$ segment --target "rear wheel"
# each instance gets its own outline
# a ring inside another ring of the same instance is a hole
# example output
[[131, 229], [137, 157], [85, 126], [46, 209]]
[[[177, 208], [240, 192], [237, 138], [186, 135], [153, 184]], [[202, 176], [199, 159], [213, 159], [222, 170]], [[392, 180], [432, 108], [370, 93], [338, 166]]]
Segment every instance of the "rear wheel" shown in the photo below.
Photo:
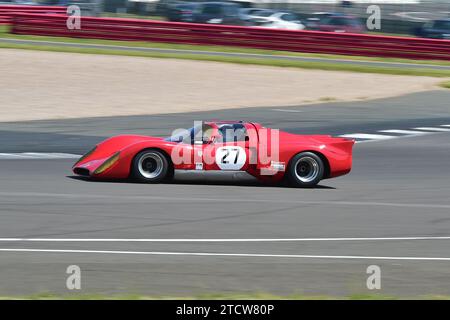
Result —
[[295, 187], [311, 187], [317, 185], [323, 177], [325, 168], [322, 160], [317, 154], [310, 152], [303, 152], [296, 155], [291, 159], [287, 174], [290, 184]]
[[151, 183], [157, 183], [163, 181], [165, 178], [170, 176], [170, 165], [168, 160], [166, 156], [161, 152], [157, 150], [144, 150], [137, 154], [133, 160], [132, 167], [132, 174], [133, 178], [140, 182]]

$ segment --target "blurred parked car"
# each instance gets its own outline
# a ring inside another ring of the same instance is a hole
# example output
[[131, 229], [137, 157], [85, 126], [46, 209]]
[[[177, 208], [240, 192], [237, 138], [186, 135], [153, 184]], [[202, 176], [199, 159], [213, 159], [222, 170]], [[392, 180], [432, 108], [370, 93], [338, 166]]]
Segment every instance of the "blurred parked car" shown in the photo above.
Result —
[[28, 5], [51, 6], [65, 6], [76, 5], [80, 7], [82, 15], [89, 16], [94, 16], [98, 15], [102, 12], [103, 8], [103, 0], [9, 0], [11, 1], [0, 0], [0, 4], [5, 4]]
[[356, 33], [364, 33], [365, 29], [362, 23], [358, 17], [349, 15], [344, 15], [338, 14], [340, 15], [335, 15], [329, 16], [325, 18], [319, 22], [317, 30], [329, 32]]
[[312, 30], [318, 30], [320, 24], [324, 19], [333, 16], [338, 15], [340, 14], [329, 12], [313, 12], [309, 17], [305, 19], [305, 25], [307, 29]]
[[418, 29], [416, 33], [417, 36], [436, 39], [450, 39], [450, 19], [444, 19], [440, 20], [437, 20], [426, 23], [423, 27]]
[[230, 25], [246, 25], [246, 22], [240, 18], [239, 13], [240, 5], [234, 3], [224, 2], [204, 2], [198, 4], [198, 7], [194, 15], [194, 22], [199, 23], [221, 24]]
[[242, 20], [249, 21], [260, 16], [261, 13], [266, 12], [275, 12], [272, 10], [260, 8], [243, 8], [239, 10], [239, 15]]
[[194, 21], [194, 17], [195, 11], [198, 7], [198, 3], [179, 3], [181, 4], [176, 4], [167, 8], [167, 18], [169, 21], [180, 22], [192, 22]]
[[39, 4], [34, 1], [30, 0], [2, 0], [4, 1], [0, 1], [0, 4], [7, 4], [26, 5], [35, 5]]
[[305, 25], [304, 25], [296, 14], [287, 12], [277, 12], [269, 10], [260, 11], [253, 13], [254, 17], [248, 20], [254, 25], [262, 27], [278, 29], [297, 30], [301, 30], [305, 29]]

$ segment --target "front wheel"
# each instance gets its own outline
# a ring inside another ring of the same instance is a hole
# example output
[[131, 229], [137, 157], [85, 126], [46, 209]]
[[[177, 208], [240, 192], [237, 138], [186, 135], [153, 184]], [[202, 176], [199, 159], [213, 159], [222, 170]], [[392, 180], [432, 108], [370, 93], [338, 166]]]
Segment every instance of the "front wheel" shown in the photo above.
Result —
[[290, 184], [295, 187], [310, 187], [314, 186], [318, 184], [322, 178], [324, 174], [324, 164], [321, 158], [317, 154], [310, 152], [303, 152], [296, 155], [291, 159], [287, 174]]
[[132, 167], [132, 177], [136, 180], [140, 182], [151, 183], [157, 183], [163, 181], [166, 177], [171, 176], [168, 174], [170, 167], [169, 162], [167, 158], [164, 154], [157, 150], [144, 150], [137, 154], [133, 160]]

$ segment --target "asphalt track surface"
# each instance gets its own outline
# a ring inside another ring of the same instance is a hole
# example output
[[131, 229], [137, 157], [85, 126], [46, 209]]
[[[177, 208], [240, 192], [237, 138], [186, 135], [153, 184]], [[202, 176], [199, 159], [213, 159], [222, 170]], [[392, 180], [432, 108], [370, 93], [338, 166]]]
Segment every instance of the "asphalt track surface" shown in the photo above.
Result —
[[[66, 267], [77, 264], [82, 270], [82, 289], [74, 293], [136, 293], [179, 296], [206, 293], [267, 292], [277, 294], [293, 293], [342, 295], [376, 293], [409, 296], [450, 293], [450, 169], [450, 133], [444, 130], [422, 135], [356, 144], [354, 151], [354, 169], [348, 176], [324, 181], [316, 189], [296, 189], [261, 185], [246, 177], [208, 177], [206, 182], [181, 174], [171, 184], [149, 185], [126, 182], [91, 182], [71, 177], [70, 168], [74, 159], [42, 160], [0, 160], [0, 295], [14, 295], [50, 292], [74, 294], [66, 288]], [[168, 135], [172, 129], [189, 126], [194, 119], [250, 119], [294, 133], [321, 133], [338, 134], [421, 127], [441, 127], [450, 124], [450, 91], [438, 90], [383, 100], [295, 107], [287, 106], [172, 115], [46, 121], [0, 124], [2, 152], [58, 152], [81, 153], [106, 136], [125, 133]], [[368, 265], [381, 267], [381, 290], [369, 291], [366, 286]]]

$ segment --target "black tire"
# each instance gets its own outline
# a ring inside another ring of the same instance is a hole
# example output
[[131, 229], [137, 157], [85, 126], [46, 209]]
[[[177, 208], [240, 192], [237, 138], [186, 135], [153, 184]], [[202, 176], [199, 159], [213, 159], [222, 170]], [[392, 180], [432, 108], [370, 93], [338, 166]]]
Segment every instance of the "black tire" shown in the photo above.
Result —
[[303, 152], [294, 156], [291, 160], [288, 167], [288, 171], [286, 172], [289, 184], [294, 187], [311, 187], [315, 186], [320, 182], [323, 177], [325, 171], [325, 167], [323, 161], [317, 154], [310, 152]]
[[171, 172], [171, 166], [165, 154], [157, 150], [153, 149], [149, 149], [139, 152], [134, 158], [132, 164], [131, 173], [131, 177], [135, 179], [136, 181], [146, 183], [158, 183], [172, 176]]

